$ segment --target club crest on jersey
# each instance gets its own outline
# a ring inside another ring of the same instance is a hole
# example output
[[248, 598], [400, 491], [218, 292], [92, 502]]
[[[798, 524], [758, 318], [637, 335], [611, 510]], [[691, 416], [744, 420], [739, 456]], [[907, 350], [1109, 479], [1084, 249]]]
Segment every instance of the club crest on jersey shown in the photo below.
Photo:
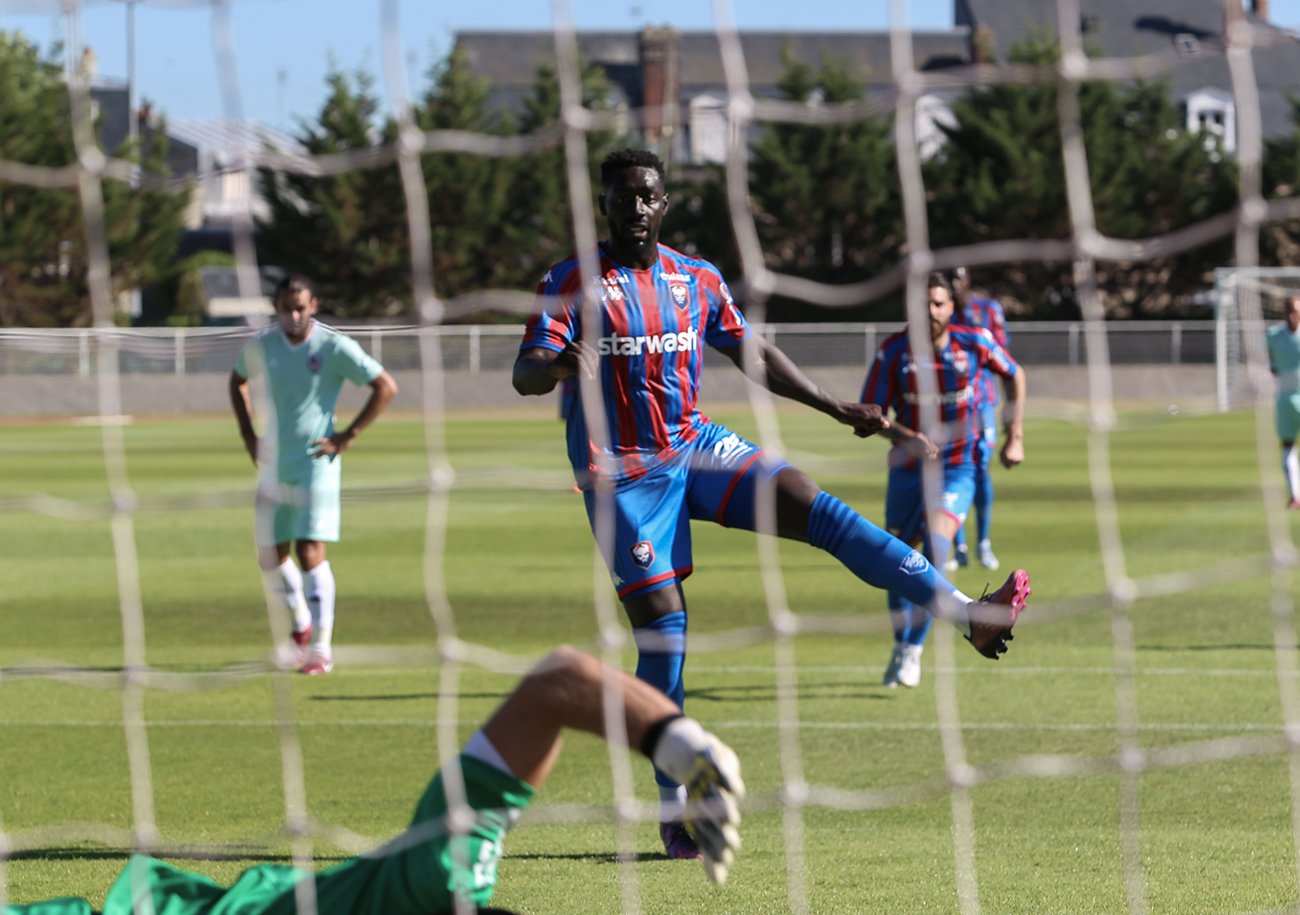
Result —
[[900, 571], [909, 576], [913, 576], [924, 573], [928, 566], [928, 562], [920, 552], [914, 549], [905, 557], [899, 567]]
[[606, 276], [603, 281], [605, 288], [605, 295], [610, 301], [617, 302], [621, 302], [624, 298], [624, 294], [617, 280]]
[[958, 353], [953, 358], [953, 368], [956, 373], [961, 374], [966, 374], [969, 368], [969, 363], [967, 357], [964, 353]]
[[630, 553], [635, 564], [642, 569], [648, 569], [653, 563], [655, 556], [652, 544], [648, 541], [641, 541], [630, 547]]
[[311, 372], [315, 373], [320, 370], [322, 363], [322, 357], [319, 353], [310, 355], [307, 361], [307, 366]]
[[688, 299], [688, 292], [685, 286], [677, 284], [670, 284], [670, 292], [674, 305], [679, 308], [687, 307]]

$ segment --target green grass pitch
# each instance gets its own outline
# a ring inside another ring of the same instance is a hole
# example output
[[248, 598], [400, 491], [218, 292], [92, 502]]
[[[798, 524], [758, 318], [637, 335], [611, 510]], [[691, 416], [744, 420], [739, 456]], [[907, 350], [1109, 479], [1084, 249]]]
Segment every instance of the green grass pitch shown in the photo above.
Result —
[[[1028, 422], [1026, 465], [998, 473], [994, 542], [1005, 565], [1031, 571], [1035, 595], [1010, 654], [995, 664], [959, 645], [958, 683], [968, 757], [975, 765], [1028, 754], [1110, 754], [1117, 748], [1110, 618], [1102, 612], [1035, 624], [1032, 603], [1100, 592], [1102, 573], [1081, 427], [1043, 416]], [[1142, 855], [1152, 913], [1248, 913], [1295, 905], [1297, 894], [1287, 759], [1263, 755], [1142, 775]], [[539, 652], [561, 641], [593, 645], [592, 548], [581, 500], [576, 494], [488, 484], [456, 490], [451, 500], [445, 579], [461, 637], [512, 652]], [[1252, 416], [1172, 417], [1163, 412], [1127, 415], [1111, 446], [1128, 572], [1138, 578], [1267, 553]], [[254, 845], [243, 859], [185, 864], [224, 881], [258, 861], [286, 859], [282, 782], [270, 681], [261, 677], [220, 691], [146, 695], [158, 826], [169, 840]], [[1141, 742], [1149, 748], [1282, 730], [1265, 577], [1135, 604]], [[437, 668], [340, 666], [332, 676], [292, 682], [313, 816], [378, 839], [399, 831], [436, 764]], [[1127, 912], [1120, 856], [1118, 780], [1103, 777], [1009, 780], [973, 790], [979, 892], [984, 913], [1071, 914]], [[251, 544], [251, 507], [136, 517], [149, 663], [170, 671], [210, 670], [265, 654], [270, 636]], [[9, 834], [72, 821], [128, 826], [131, 804], [119, 693], [0, 675], [0, 823]], [[929, 651], [921, 689], [888, 691], [878, 681], [889, 650], [885, 634], [869, 637], [805, 637], [796, 641], [805, 778], [812, 784], [851, 789], [904, 785], [943, 774]], [[121, 630], [108, 524], [3, 512], [0, 534], [0, 668], [41, 659], [108, 669], [121, 663]], [[951, 807], [948, 798], [868, 814], [809, 808], [804, 817], [811, 913], [957, 913]], [[329, 549], [339, 587], [338, 645], [430, 646], [434, 637], [421, 577], [425, 504], [417, 499], [345, 506], [343, 542]], [[520, 827], [507, 840], [497, 901], [529, 913], [615, 913], [620, 895], [611, 826]], [[726, 888], [712, 888], [697, 865], [663, 859], [652, 824], [637, 827], [637, 876], [646, 915], [788, 912], [780, 813], [766, 810], [745, 817], [743, 852]], [[738, 749], [751, 789], [770, 793], [779, 783], [772, 645], [687, 658], [687, 709]], [[125, 428], [132, 484], [143, 497], [252, 489], [252, 470], [228, 418], [141, 422]], [[106, 497], [98, 428], [34, 423], [0, 427], [0, 497], [37, 491], [82, 501]], [[715, 632], [766, 620], [753, 535], [695, 525], [695, 573], [686, 584], [693, 632]], [[782, 411], [785, 446], [826, 487], [878, 522], [883, 515], [883, 447], [805, 410]], [[517, 412], [451, 419], [446, 434], [456, 469], [564, 470], [563, 428], [551, 415]], [[71, 840], [22, 853], [4, 866], [10, 902], [77, 894], [98, 903], [126, 859], [123, 851]], [[817, 550], [783, 542], [780, 554], [791, 606], [796, 612], [884, 615], [884, 600]], [[423, 429], [415, 417], [384, 416], [345, 457], [347, 488], [415, 481], [426, 471]], [[575, 735], [538, 803], [605, 803], [612, 791], [602, 745]], [[510, 678], [467, 670], [458, 725], [465, 737], [511, 687]], [[978, 594], [988, 576], [977, 568], [959, 573], [958, 585]], [[750, 435], [754, 424], [739, 409], [715, 417]], [[638, 793], [653, 797], [648, 763], [638, 763]], [[317, 842], [323, 864], [343, 853]]]

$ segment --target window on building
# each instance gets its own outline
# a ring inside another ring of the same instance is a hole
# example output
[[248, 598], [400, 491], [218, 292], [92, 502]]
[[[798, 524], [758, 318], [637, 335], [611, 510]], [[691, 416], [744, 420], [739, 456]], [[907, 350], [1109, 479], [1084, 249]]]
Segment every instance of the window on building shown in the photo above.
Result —
[[1188, 94], [1182, 102], [1186, 117], [1185, 126], [1188, 131], [1204, 135], [1206, 139], [1217, 138], [1226, 152], [1235, 152], [1236, 135], [1235, 120], [1235, 107], [1232, 97], [1227, 93], [1214, 87], [1207, 87]]
[[726, 162], [728, 140], [728, 120], [725, 100], [706, 94], [691, 99], [689, 103], [690, 154], [692, 163], [697, 165]]

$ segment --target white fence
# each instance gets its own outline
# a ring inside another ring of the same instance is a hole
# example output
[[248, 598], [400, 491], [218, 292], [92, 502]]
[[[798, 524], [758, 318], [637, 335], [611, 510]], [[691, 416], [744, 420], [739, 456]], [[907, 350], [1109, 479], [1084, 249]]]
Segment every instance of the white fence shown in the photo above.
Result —
[[[94, 341], [95, 334], [111, 334], [118, 344], [120, 372], [127, 373], [184, 375], [229, 371], [251, 328], [125, 328], [102, 330], [0, 329], [0, 375], [37, 374], [94, 375], [99, 348]], [[881, 341], [903, 328], [902, 323], [772, 324], [757, 329], [803, 367], [866, 367]], [[1215, 321], [1119, 322], [1108, 325], [1108, 342], [1112, 364], [1213, 364], [1216, 360]], [[442, 340], [444, 369], [452, 371], [478, 372], [510, 369], [518, 349], [522, 328], [516, 324], [432, 327]], [[1013, 356], [1025, 365], [1081, 365], [1087, 361], [1087, 349], [1081, 322], [1014, 322], [1008, 325]], [[367, 351], [391, 370], [419, 370], [418, 328], [410, 326], [348, 326], [339, 328], [357, 339]]]

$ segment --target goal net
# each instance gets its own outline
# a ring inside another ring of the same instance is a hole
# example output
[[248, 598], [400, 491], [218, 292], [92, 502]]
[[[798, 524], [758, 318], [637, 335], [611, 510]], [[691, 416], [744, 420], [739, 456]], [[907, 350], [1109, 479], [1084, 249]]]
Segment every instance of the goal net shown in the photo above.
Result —
[[1267, 365], [1263, 331], [1266, 326], [1284, 321], [1287, 300], [1300, 294], [1300, 267], [1256, 268], [1221, 268], [1215, 271], [1216, 396], [1220, 411], [1253, 406], [1263, 387], [1265, 397], [1272, 392], [1267, 389], [1270, 382], [1260, 376], [1253, 385], [1248, 370], [1248, 351], [1255, 350], [1258, 364]]
[[[1291, 573], [1296, 555], [1284, 512], [1267, 410], [1261, 406], [1256, 430], [1267, 553], [1147, 574], [1130, 565], [1113, 472], [1111, 441], [1116, 428], [1105, 317], [1095, 278], [1097, 260], [1136, 262], [1174, 254], [1235, 232], [1237, 270], [1221, 279], [1220, 326], [1239, 349], [1225, 348], [1225, 373], [1262, 369], [1256, 333], [1299, 277], [1257, 269], [1260, 224], [1296, 216], [1287, 202], [1267, 204], [1259, 192], [1262, 137], [1250, 29], [1236, 0], [1225, 0], [1226, 44], [1222, 51], [1230, 68], [1237, 115], [1240, 206], [1234, 212], [1158, 238], [1135, 241], [1105, 237], [1094, 218], [1078, 97], [1085, 81], [1146, 79], [1178, 65], [1172, 56], [1103, 60], [1086, 56], [1079, 0], [1056, 0], [1061, 55], [1059, 65], [974, 66], [924, 73], [914, 61], [905, 0], [891, 2], [893, 131], [907, 232], [905, 256], [889, 270], [859, 285], [836, 286], [778, 273], [769, 267], [749, 201], [748, 140], [755, 125], [849, 123], [873, 115], [874, 106], [852, 103], [807, 106], [754, 97], [730, 0], [714, 0], [714, 16], [726, 94], [726, 190], [749, 322], [763, 324], [767, 300], [775, 294], [828, 307], [855, 306], [903, 289], [912, 339], [929, 340], [926, 280], [930, 270], [1043, 260], [1072, 262], [1087, 362], [1086, 460], [1104, 587], [1092, 594], [1036, 602], [1026, 627], [1100, 615], [1112, 637], [1113, 749], [1097, 753], [974, 754], [958, 684], [960, 669], [952, 627], [935, 628], [934, 721], [943, 775], [917, 780], [902, 761], [893, 784], [872, 788], [821, 785], [805, 772], [807, 689], [797, 662], [798, 637], [822, 635], [843, 639], [884, 634], [890, 626], [882, 608], [853, 615], [795, 613], [788, 602], [777, 538], [755, 538], [767, 610], [763, 625], [691, 637], [689, 668], [715, 653], [768, 645], [775, 695], [769, 778], [746, 803], [746, 814], [778, 816], [783, 900], [772, 909], [795, 913], [854, 908], [856, 900], [820, 899], [807, 849], [820, 811], [872, 815], [943, 798], [952, 835], [951, 858], [938, 865], [955, 886], [955, 908], [964, 915], [995, 909], [980, 893], [999, 857], [976, 853], [984, 830], [1005, 828], [976, 815], [975, 792], [1017, 780], [1108, 776], [1118, 784], [1110, 823], [1126, 912], [1153, 912], [1143, 817], [1145, 779], [1169, 770], [1265, 756], [1288, 764], [1272, 816], [1300, 837], [1300, 720]], [[168, 353], [169, 340], [145, 341], [114, 328], [103, 188], [106, 182], [141, 180], [130, 164], [105, 157], [94, 141], [87, 85], [76, 68], [79, 3], [69, 2], [67, 46], [78, 159], [67, 169], [0, 161], [0, 181], [75, 193], [84, 212], [94, 324], [84, 354], [65, 341], [63, 355], [93, 365], [108, 500], [92, 502], [43, 492], [0, 500], [0, 512], [110, 521], [122, 634], [120, 667], [105, 672], [61, 664], [23, 664], [0, 670], [0, 698], [15, 682], [52, 681], [119, 692], [131, 795], [130, 824], [59, 821], [0, 832], [0, 904], [6, 900], [5, 864], [63, 841], [93, 841], [114, 849], [213, 857], [245, 851], [246, 843], [211, 844], [158, 829], [156, 780], [146, 693], [218, 689], [249, 677], [268, 677], [273, 687], [286, 833], [295, 863], [311, 868], [318, 840], [361, 852], [376, 843], [328, 820], [308, 795], [299, 717], [287, 671], [274, 653], [217, 671], [160, 669], [150, 665], [135, 524], [142, 511], [182, 513], [250, 504], [252, 493], [163, 498], [142, 503], [133, 489], [124, 432], [120, 367], [131, 346]], [[414, 120], [405, 79], [398, 0], [382, 0], [384, 79], [399, 133], [388, 145], [317, 157], [246, 149], [247, 162], [282, 172], [324, 176], [396, 162], [405, 196], [416, 326], [391, 333], [384, 345], [419, 353], [427, 474], [349, 494], [355, 502], [421, 498], [427, 501], [422, 572], [432, 630], [428, 650], [375, 650], [352, 655], [351, 663], [437, 671], [437, 756], [456, 774], [463, 678], [470, 669], [520, 674], [533, 660], [462, 638], [444, 563], [450, 496], [467, 482], [566, 490], [571, 481], [543, 474], [494, 474], [493, 468], [453, 468], [447, 451], [444, 397], [447, 357], [438, 328], [447, 310], [438, 293], [421, 156], [435, 151], [507, 157], [558, 145], [562, 147], [583, 285], [586, 333], [597, 333], [598, 275], [586, 132], [616, 128], [613, 114], [584, 109], [575, 27], [567, 0], [555, 0], [554, 41], [564, 126], [515, 137], [419, 129]], [[1066, 238], [999, 241], [938, 250], [931, 246], [916, 124], [916, 108], [932, 90], [1026, 82], [1058, 85], [1070, 227]], [[1140, 715], [1134, 613], [1143, 602], [1261, 577], [1269, 580], [1268, 634], [1276, 678], [1277, 727], [1270, 733], [1148, 743]], [[615, 822], [619, 905], [629, 915], [647, 908], [633, 827], [657, 817], [656, 805], [636, 801], [630, 749], [612, 726], [609, 754], [613, 791], [598, 804], [546, 804], [529, 814], [532, 824]], [[631, 645], [601, 558], [612, 541], [612, 494], [596, 493], [592, 584], [581, 587], [592, 613], [592, 642], [617, 666]], [[774, 454], [787, 454], [782, 422], [751, 346], [746, 348], [747, 393], [760, 445]], [[214, 2], [214, 40], [228, 115], [240, 113], [228, 2]], [[242, 297], [259, 295], [252, 216], [237, 212], [233, 231]], [[599, 385], [583, 385], [580, 404], [597, 451], [608, 439]], [[922, 428], [941, 437], [934, 378], [921, 373]], [[447, 780], [451, 830], [464, 829], [465, 796], [458, 774]], [[288, 648], [288, 621], [267, 601], [276, 649]], [[759, 532], [776, 532], [771, 493], [757, 505]], [[317, 912], [311, 881], [303, 881], [296, 902], [301, 915]], [[932, 467], [925, 477], [926, 506], [943, 507]], [[665, 114], [657, 106], [628, 115], [635, 126]], [[619, 693], [611, 683], [606, 708], [617, 709]], [[1230, 881], [1234, 862], [1212, 862]]]

